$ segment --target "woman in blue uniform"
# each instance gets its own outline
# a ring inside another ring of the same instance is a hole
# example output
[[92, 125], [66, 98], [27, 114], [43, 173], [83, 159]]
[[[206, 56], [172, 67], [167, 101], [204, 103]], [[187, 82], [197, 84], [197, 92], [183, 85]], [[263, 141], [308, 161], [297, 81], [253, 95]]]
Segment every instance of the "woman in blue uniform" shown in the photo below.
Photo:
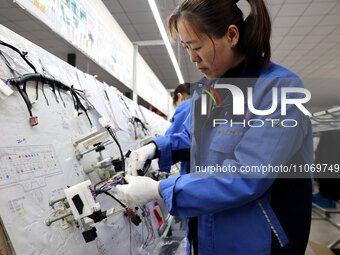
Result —
[[[179, 84], [174, 91], [173, 101], [173, 105], [177, 108], [171, 120], [172, 124], [168, 129], [165, 134], [165, 136], [169, 136], [169, 135], [177, 133], [181, 133], [184, 129], [184, 122], [190, 113], [190, 97], [191, 99], [190, 83], [185, 83], [183, 84]], [[186, 174], [190, 171], [188, 161], [190, 160], [182, 160], [180, 174]], [[171, 167], [167, 161], [165, 164], [159, 164], [160, 169], [163, 171], [170, 172]]]
[[[285, 87], [298, 91], [303, 88], [302, 82], [294, 73], [270, 61], [271, 53], [270, 45], [271, 23], [267, 8], [263, 0], [247, 0], [252, 10], [246, 20], [237, 5], [238, 0], [182, 0], [169, 18], [168, 28], [172, 37], [179, 36], [183, 46], [187, 49], [192, 61], [205, 76], [197, 85], [191, 101], [191, 115], [186, 119], [183, 132], [155, 138], [153, 143], [139, 149], [131, 167], [137, 168], [143, 165], [146, 159], [158, 157], [161, 164], [170, 165], [181, 160], [190, 152], [191, 158], [191, 173], [157, 182], [147, 177], [127, 176], [129, 184], [116, 187], [117, 196], [131, 206], [142, 205], [154, 199], [163, 199], [170, 214], [189, 218], [188, 254], [275, 255], [304, 255], [309, 235], [311, 216], [311, 178], [281, 178], [282, 172], [261, 171], [260, 175], [243, 171], [248, 168], [260, 169], [264, 166], [278, 167], [311, 164], [313, 159], [313, 150], [311, 126], [309, 117], [294, 104], [287, 105], [285, 112], [281, 106], [286, 106], [280, 92]], [[246, 103], [243, 115], [236, 114], [233, 105], [235, 98], [229, 93], [225, 93], [220, 84], [233, 84], [245, 95], [251, 92], [251, 105]], [[217, 97], [207, 101], [207, 112], [203, 115], [202, 98], [210, 98], [209, 93]], [[223, 120], [224, 125], [211, 126], [213, 117]], [[290, 93], [289, 99], [303, 99], [302, 93]], [[272, 109], [267, 115], [255, 114], [255, 109], [263, 111]], [[277, 97], [277, 107], [272, 108], [273, 98]], [[295, 124], [287, 126], [287, 120]], [[220, 169], [233, 169], [224, 172]], [[220, 103], [214, 105], [214, 100]]]
[[[171, 120], [172, 124], [168, 129], [165, 134], [165, 136], [170, 136], [175, 134], [180, 133], [185, 130], [184, 123], [188, 117], [190, 113], [190, 104], [191, 92], [191, 87], [190, 83], [186, 83], [182, 84], [179, 84], [174, 91], [173, 101], [173, 105], [177, 108]], [[138, 150], [132, 152], [129, 157], [130, 160], [126, 174], [131, 175], [137, 175], [137, 170], [142, 169], [144, 164], [140, 159], [144, 157], [148, 157], [145, 159], [151, 159], [152, 157], [148, 155], [154, 153], [156, 148], [155, 143], [150, 143], [150, 144]], [[185, 152], [186, 157], [182, 157], [174, 163], [181, 161], [181, 167], [180, 174], [186, 174], [190, 172], [189, 164], [189, 154]], [[159, 170], [166, 172], [170, 172], [172, 164], [165, 160], [161, 160], [159, 163]], [[190, 151], [187, 147], [184, 151]]]
[[190, 100], [187, 100], [191, 98], [190, 93], [190, 83], [186, 83], [182, 84], [179, 84], [174, 91], [173, 101], [173, 105], [177, 108], [171, 120], [172, 124], [168, 129], [165, 134], [165, 135], [169, 135], [175, 133], [180, 133], [183, 129], [183, 124], [185, 120], [189, 115], [190, 111]]

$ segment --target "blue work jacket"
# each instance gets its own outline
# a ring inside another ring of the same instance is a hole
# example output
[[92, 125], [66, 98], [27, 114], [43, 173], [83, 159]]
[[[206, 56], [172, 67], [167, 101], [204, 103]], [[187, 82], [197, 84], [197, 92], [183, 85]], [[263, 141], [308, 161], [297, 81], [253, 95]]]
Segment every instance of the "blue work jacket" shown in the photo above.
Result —
[[[177, 133], [181, 133], [184, 129], [184, 123], [190, 114], [190, 100], [186, 100], [180, 104], [177, 108], [171, 120], [172, 124], [167, 130], [164, 136], [168, 136]], [[180, 163], [182, 164], [181, 165], [180, 174], [183, 175], [183, 174], [187, 174], [187, 169], [189, 165], [187, 160]], [[160, 169], [163, 171], [170, 172], [171, 167], [166, 161], [165, 164], [159, 164]]]
[[[256, 109], [270, 109], [272, 101], [272, 88], [278, 88], [278, 107], [275, 112], [267, 116], [254, 116], [246, 106], [247, 114], [243, 116], [246, 120], [255, 119], [263, 121], [264, 126], [259, 128], [250, 127], [223, 125], [201, 131], [201, 135], [197, 131], [201, 127], [195, 127], [197, 102], [201, 98], [201, 93], [194, 93], [191, 103], [191, 115], [185, 122], [183, 132], [161, 137], [157, 137], [154, 141], [160, 151], [160, 163], [170, 165], [175, 163], [173, 157], [175, 151], [191, 147], [191, 173], [160, 181], [160, 187], [163, 198], [171, 215], [196, 219], [197, 229], [194, 234], [198, 241], [198, 255], [224, 254], [239, 255], [265, 255], [276, 254], [303, 255], [307, 244], [309, 234], [311, 214], [311, 179], [307, 177], [303, 179], [284, 179], [276, 178], [278, 174], [263, 174], [255, 178], [248, 178], [240, 173], [240, 178], [222, 173], [209, 174], [195, 171], [197, 165], [204, 166], [214, 165], [231, 166], [238, 170], [245, 166], [249, 166], [302, 164], [311, 164], [313, 160], [313, 145], [311, 125], [309, 118], [302, 113], [295, 105], [288, 105], [286, 116], [281, 116], [281, 87], [303, 88], [302, 82], [293, 72], [273, 63], [271, 63], [257, 74], [257, 80], [253, 85], [253, 104]], [[286, 128], [272, 123], [267, 119], [292, 119], [297, 121], [297, 126], [293, 128]], [[290, 98], [300, 98], [302, 94], [292, 93]], [[234, 118], [230, 109], [225, 111], [229, 118]], [[246, 77], [250, 71], [245, 69], [240, 77]]]

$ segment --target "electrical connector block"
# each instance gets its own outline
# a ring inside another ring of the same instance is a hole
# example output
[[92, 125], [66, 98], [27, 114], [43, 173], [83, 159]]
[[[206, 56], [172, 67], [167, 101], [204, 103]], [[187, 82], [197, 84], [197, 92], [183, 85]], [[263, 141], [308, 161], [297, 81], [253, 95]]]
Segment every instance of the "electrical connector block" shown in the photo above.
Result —
[[72, 140], [73, 145], [76, 146], [80, 143], [98, 134], [98, 130], [96, 129], [92, 130], [92, 131], [88, 133], [77, 137], [73, 137]]
[[38, 125], [38, 117], [37, 116], [33, 116], [29, 118], [29, 123], [30, 121], [31, 126], [35, 126]]
[[95, 212], [101, 209], [99, 203], [96, 203], [93, 197], [90, 189], [91, 185], [91, 181], [87, 179], [87, 181], [81, 183], [73, 186], [65, 190], [64, 190], [66, 197], [71, 209], [75, 219], [78, 220], [93, 214]]
[[110, 123], [106, 118], [102, 117], [100, 118], [99, 119], [99, 123], [100, 123], [102, 127], [106, 128], [110, 127]]
[[107, 132], [104, 132], [100, 133], [82, 142], [83, 146], [86, 148], [90, 147], [90, 146], [100, 142], [106, 139], [109, 135], [108, 136]]

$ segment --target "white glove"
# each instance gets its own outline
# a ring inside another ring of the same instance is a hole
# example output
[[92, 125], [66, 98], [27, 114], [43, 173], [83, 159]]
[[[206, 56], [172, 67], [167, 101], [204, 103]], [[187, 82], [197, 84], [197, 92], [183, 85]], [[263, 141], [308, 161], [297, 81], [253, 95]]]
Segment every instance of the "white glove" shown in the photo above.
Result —
[[118, 185], [110, 189], [115, 194], [116, 198], [123, 202], [130, 208], [137, 207], [141, 206], [151, 201], [156, 200], [162, 201], [162, 197], [159, 193], [159, 181], [156, 181], [148, 177], [136, 176], [126, 175], [125, 180], [129, 183], [125, 185]]
[[138, 149], [134, 151], [132, 151], [129, 157], [129, 161], [128, 168], [126, 172], [126, 174], [134, 176], [137, 176], [137, 170], [142, 170], [146, 161], [153, 158], [156, 152], [156, 145], [153, 143], [151, 143]]

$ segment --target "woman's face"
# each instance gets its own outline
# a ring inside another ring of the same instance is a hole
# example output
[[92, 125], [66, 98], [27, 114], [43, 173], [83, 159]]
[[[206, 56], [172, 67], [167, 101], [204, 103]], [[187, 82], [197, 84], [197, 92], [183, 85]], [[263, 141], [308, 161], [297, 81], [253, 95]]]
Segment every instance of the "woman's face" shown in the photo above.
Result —
[[238, 41], [238, 30], [229, 32], [231, 25], [228, 29], [228, 33], [226, 30], [226, 35], [219, 39], [212, 37], [212, 40], [205, 34], [198, 31], [196, 33], [194, 27], [184, 19], [178, 21], [177, 27], [179, 36], [183, 45], [187, 50], [193, 63], [196, 63], [196, 66], [208, 79], [219, 78], [230, 69], [237, 66], [238, 64], [235, 48]]

